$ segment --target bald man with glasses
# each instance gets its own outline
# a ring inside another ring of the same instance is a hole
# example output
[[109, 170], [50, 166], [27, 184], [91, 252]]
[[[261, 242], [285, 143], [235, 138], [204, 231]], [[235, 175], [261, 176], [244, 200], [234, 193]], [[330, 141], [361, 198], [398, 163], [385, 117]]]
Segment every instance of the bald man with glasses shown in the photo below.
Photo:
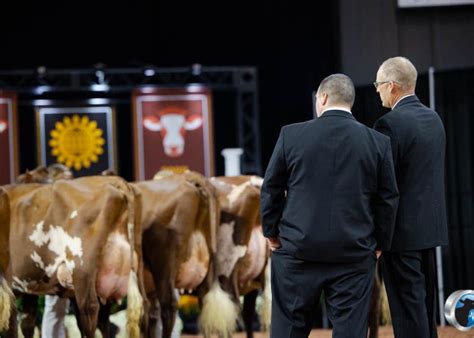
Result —
[[382, 273], [386, 286], [394, 330], [395, 338], [437, 338], [436, 319], [436, 276], [435, 247], [448, 244], [445, 198], [444, 171], [445, 163], [445, 131], [442, 122], [437, 113], [421, 103], [415, 94], [417, 75], [416, 67], [405, 57], [394, 57], [384, 61], [378, 70], [374, 84], [384, 107], [392, 109], [373, 125], [376, 130], [390, 137], [394, 164], [400, 197], [394, 235], [390, 251], [383, 253], [381, 259]]

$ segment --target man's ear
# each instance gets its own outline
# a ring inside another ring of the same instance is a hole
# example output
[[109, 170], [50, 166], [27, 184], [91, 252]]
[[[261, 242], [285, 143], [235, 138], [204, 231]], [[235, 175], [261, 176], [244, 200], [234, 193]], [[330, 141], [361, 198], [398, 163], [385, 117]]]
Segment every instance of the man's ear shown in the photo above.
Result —
[[390, 81], [389, 84], [389, 91], [390, 93], [394, 93], [397, 90], [396, 85], [397, 85], [394, 81]]
[[322, 96], [322, 102], [321, 102], [323, 106], [327, 104], [328, 100], [328, 94], [326, 93], [322, 93], [321, 98]]

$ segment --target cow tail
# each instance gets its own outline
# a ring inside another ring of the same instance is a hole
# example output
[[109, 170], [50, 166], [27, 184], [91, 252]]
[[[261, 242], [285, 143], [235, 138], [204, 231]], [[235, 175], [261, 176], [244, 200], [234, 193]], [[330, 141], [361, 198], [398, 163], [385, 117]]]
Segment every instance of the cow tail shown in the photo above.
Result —
[[236, 325], [239, 314], [239, 307], [231, 298], [230, 294], [222, 290], [216, 277], [211, 288], [206, 294], [203, 299], [201, 312], [199, 318], [199, 328], [204, 337], [209, 337], [213, 334], [226, 338], [232, 336], [236, 329]]
[[210, 184], [206, 178], [200, 174], [196, 172], [190, 171], [186, 171], [184, 174], [187, 181], [198, 189], [199, 193], [206, 202], [205, 208], [208, 208], [208, 219], [204, 221], [208, 227], [206, 230], [209, 232], [210, 246], [212, 250], [212, 254], [215, 255], [217, 248], [217, 232], [218, 226], [220, 222], [220, 208], [214, 187]]
[[211, 189], [207, 190], [208, 194], [210, 218], [209, 222], [211, 234], [212, 258], [211, 276], [212, 280], [210, 289], [203, 297], [201, 310], [198, 322], [200, 331], [205, 337], [209, 337], [214, 334], [224, 338], [231, 337], [236, 330], [236, 325], [240, 312], [239, 306], [232, 298], [230, 294], [222, 289], [219, 282], [217, 272], [217, 259], [216, 255], [217, 247], [217, 232], [220, 219], [220, 210], [217, 199], [212, 186]]
[[380, 301], [381, 305], [381, 321], [383, 325], [391, 325], [392, 323], [388, 300], [385, 284], [382, 280], [381, 282], [380, 297], [381, 297]]
[[265, 279], [263, 292], [263, 296], [262, 305], [260, 311], [260, 320], [262, 324], [264, 332], [270, 330], [271, 320], [271, 307], [272, 303], [271, 282], [271, 259], [269, 256], [265, 270]]
[[135, 271], [131, 270], [129, 276], [127, 295], [127, 324], [128, 336], [134, 338], [140, 338], [140, 322], [143, 315], [143, 298], [141, 294], [138, 286], [137, 275]]
[[0, 274], [0, 332], [5, 331], [9, 329], [9, 324], [10, 320], [11, 310], [14, 305], [14, 297], [13, 293], [8, 284], [5, 278]]
[[208, 183], [206, 185], [206, 190], [208, 199], [209, 207], [209, 226], [211, 242], [211, 247], [214, 256], [217, 251], [217, 236], [218, 226], [220, 223], [220, 207], [218, 204], [218, 200], [215, 192], [213, 187]]
[[217, 232], [220, 221], [220, 206], [213, 186], [202, 175], [189, 171], [184, 173], [186, 180], [198, 188], [202, 197], [206, 201], [205, 206], [208, 210], [208, 218], [205, 222], [209, 235], [211, 251], [211, 264], [208, 275], [206, 279], [208, 284], [205, 288], [201, 303], [201, 309], [198, 322], [200, 332], [206, 337], [216, 334], [220, 337], [226, 338], [232, 336], [236, 329], [236, 325], [239, 314], [239, 307], [232, 299], [230, 294], [226, 292], [222, 289], [218, 280], [217, 271], [217, 261], [216, 257], [217, 245]]
[[136, 231], [140, 226], [139, 221], [136, 217], [135, 206], [136, 208], [136, 200], [135, 193], [131, 187], [125, 182], [125, 186], [127, 199], [128, 215], [128, 220], [127, 227], [131, 250], [131, 269], [129, 276], [127, 294], [127, 326], [128, 336], [132, 338], [140, 338], [140, 325], [144, 310], [143, 298], [138, 285], [138, 279], [137, 275], [139, 271], [139, 263], [135, 255], [135, 248], [140, 251], [137, 255], [141, 255], [141, 244], [137, 245], [137, 235]]

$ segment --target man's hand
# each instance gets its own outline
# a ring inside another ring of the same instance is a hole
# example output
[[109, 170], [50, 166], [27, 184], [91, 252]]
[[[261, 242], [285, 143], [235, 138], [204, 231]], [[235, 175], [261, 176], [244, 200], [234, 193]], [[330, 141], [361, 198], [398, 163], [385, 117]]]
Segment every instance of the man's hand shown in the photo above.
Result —
[[381, 250], [377, 250], [375, 251], [377, 259], [380, 258], [380, 257], [382, 253], [382, 251]]
[[274, 251], [281, 247], [281, 245], [280, 241], [278, 237], [274, 237], [276, 238], [267, 238], [268, 243], [270, 247], [271, 251]]

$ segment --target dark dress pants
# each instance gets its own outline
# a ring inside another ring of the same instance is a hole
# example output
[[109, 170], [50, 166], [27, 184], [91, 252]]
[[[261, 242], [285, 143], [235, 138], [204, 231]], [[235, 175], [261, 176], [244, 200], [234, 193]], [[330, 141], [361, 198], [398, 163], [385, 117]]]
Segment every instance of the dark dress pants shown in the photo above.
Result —
[[271, 338], [308, 337], [312, 327], [314, 307], [318, 304], [322, 291], [324, 291], [328, 307], [328, 315], [333, 327], [333, 338], [367, 338], [369, 308], [376, 260], [375, 254], [369, 254], [366, 259], [361, 262], [348, 264], [334, 263], [320, 263], [307, 261], [296, 258], [280, 250], [272, 253], [271, 261], [272, 309], [271, 330], [270, 334]]
[[418, 251], [396, 252], [383, 252], [381, 259], [382, 276], [386, 287], [390, 308], [395, 338], [437, 338], [436, 313], [436, 271], [435, 248]]

